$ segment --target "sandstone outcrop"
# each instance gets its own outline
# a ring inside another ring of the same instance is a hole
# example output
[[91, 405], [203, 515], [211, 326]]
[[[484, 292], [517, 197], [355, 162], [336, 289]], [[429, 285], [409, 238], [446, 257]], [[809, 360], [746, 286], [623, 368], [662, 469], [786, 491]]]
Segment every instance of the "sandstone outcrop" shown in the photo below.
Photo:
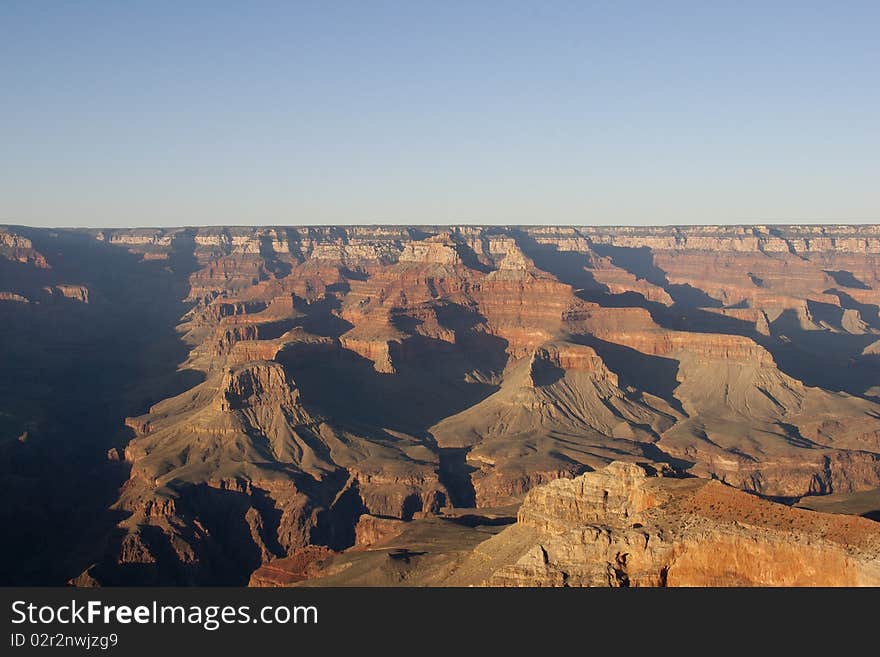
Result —
[[251, 575], [248, 585], [252, 587], [280, 587], [287, 586], [310, 579], [318, 572], [317, 567], [321, 561], [333, 555], [333, 551], [323, 546], [309, 546], [292, 550], [287, 557], [278, 558], [264, 564]]
[[[126, 446], [125, 458], [131, 465], [131, 474], [117, 506], [131, 514], [123, 524], [126, 534], [114, 562], [94, 572], [95, 579], [115, 582], [133, 564], [155, 564], [157, 551], [162, 550], [166, 562], [172, 554], [178, 565], [165, 571], [191, 582], [208, 581], [218, 573], [217, 543], [227, 552], [248, 554], [252, 568], [312, 544], [317, 536], [334, 545], [346, 543], [346, 531], [354, 537], [356, 520], [362, 512], [407, 519], [415, 513], [436, 510], [446, 503], [446, 492], [438, 478], [429, 453], [423, 450], [425, 462], [418, 460], [416, 439], [399, 436], [394, 444], [337, 429], [303, 407], [298, 389], [278, 362], [254, 361], [216, 373], [190, 392], [155, 405], [147, 416], [128, 419], [128, 425], [140, 434]], [[228, 525], [219, 526], [218, 512]]]
[[35, 249], [31, 240], [11, 229], [5, 229], [0, 226], [0, 258], [5, 258], [9, 261], [32, 266], [39, 269], [49, 269], [50, 266], [44, 255]]
[[[506, 227], [453, 226], [209, 227], [84, 230], [45, 230], [0, 227], [0, 356], [13, 373], [0, 396], [0, 432], [10, 465], [3, 474], [12, 499], [40, 499], [46, 476], [82, 459], [107, 477], [94, 483], [103, 519], [118, 477], [127, 478], [112, 513], [125, 515], [82, 582], [246, 583], [253, 571], [317, 545], [336, 551], [381, 540], [382, 528], [443, 516], [451, 506], [481, 510], [517, 504], [536, 487], [601, 469], [613, 461], [662, 463], [757, 494], [781, 498], [862, 492], [880, 485], [880, 226]], [[9, 516], [39, 534], [47, 519], [23, 504]], [[55, 470], [36, 467], [42, 458], [56, 461]], [[42, 509], [63, 508], [65, 500], [52, 499]], [[20, 463], [29, 463], [28, 478], [19, 476]]]
[[[418, 236], [410, 228], [203, 229], [125, 234], [117, 230], [107, 239], [147, 254], [188, 243], [200, 267], [191, 277], [189, 298], [197, 303], [183, 325], [192, 344], [189, 363], [209, 373], [208, 381], [188, 394], [193, 399], [211, 386], [226, 386], [222, 367], [253, 371], [251, 363], [284, 361], [289, 372], [303, 371], [307, 397], [317, 363], [366, 361], [376, 376], [414, 382], [419, 368], [430, 367], [439, 375], [437, 393], [450, 409], [430, 424], [417, 406], [406, 409], [398, 423], [392, 403], [357, 416], [352, 425], [336, 400], [315, 395], [316, 405], [333, 408], [326, 420], [280, 392], [261, 402], [251, 395], [237, 410], [209, 403], [211, 422], [229, 423], [230, 413], [245, 413], [244, 436], [267, 436], [269, 445], [309, 432], [284, 459], [287, 483], [269, 485], [255, 459], [233, 457], [228, 468], [215, 458], [207, 468], [192, 438], [205, 428], [178, 411], [167, 414], [180, 446], [169, 451], [186, 454], [180, 466], [153, 465], [161, 452], [137, 447], [163, 426], [161, 403], [145, 419], [131, 420], [130, 426], [151, 431], [126, 451], [133, 463], [132, 481], [164, 473], [153, 484], [288, 487], [301, 470], [312, 482], [279, 495], [301, 499], [285, 535], [299, 537], [275, 550], [276, 556], [308, 544], [321, 518], [337, 518], [333, 505], [349, 510], [347, 542], [371, 540], [364, 525], [355, 525], [360, 512], [405, 519], [441, 510], [452, 497], [484, 508], [518, 502], [534, 487], [559, 479], [569, 479], [613, 461], [672, 460], [696, 474], [710, 476], [755, 493], [793, 497], [880, 486], [880, 408], [872, 400], [838, 390], [825, 390], [781, 371], [776, 353], [786, 355], [792, 330], [868, 336], [854, 357], [870, 359], [872, 336], [880, 326], [870, 311], [874, 271], [861, 260], [880, 256], [864, 243], [829, 229], [818, 238], [810, 228], [581, 229], [582, 228], [476, 229], [471, 227], [426, 228]], [[254, 408], [290, 408], [300, 414], [280, 428]], [[434, 446], [464, 454], [455, 472], [439, 469]], [[406, 431], [408, 446], [389, 450], [388, 425]], [[454, 391], [489, 387], [475, 402], [457, 402]], [[337, 377], [365, 376], [352, 364], [333, 369]], [[856, 271], [850, 279], [833, 262], [836, 257]], [[208, 424], [210, 436], [229, 430]], [[276, 391], [292, 384], [288, 381], [267, 386]], [[377, 431], [356, 424], [382, 422]], [[251, 451], [253, 440], [237, 441]]]
[[[516, 524], [477, 547], [462, 571], [479, 565], [491, 571], [484, 583], [491, 586], [877, 586], [880, 582], [880, 525], [871, 520], [795, 509], [761, 499], [712, 480], [653, 476], [652, 468], [614, 462], [602, 470], [536, 488], [528, 494], [520, 510]], [[505, 554], [508, 543], [518, 545], [518, 555], [509, 563], [498, 566], [496, 554]]]
[[404, 521], [390, 518], [385, 518], [364, 514], [360, 518], [355, 528], [355, 547], [361, 547], [374, 546], [397, 536], [404, 531], [406, 524]]

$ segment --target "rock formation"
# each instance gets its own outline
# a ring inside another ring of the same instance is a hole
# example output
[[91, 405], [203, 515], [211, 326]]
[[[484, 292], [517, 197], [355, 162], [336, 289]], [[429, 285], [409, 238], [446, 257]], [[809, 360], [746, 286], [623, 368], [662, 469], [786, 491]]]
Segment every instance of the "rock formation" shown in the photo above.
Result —
[[[651, 468], [615, 462], [602, 470], [536, 488], [527, 495], [518, 515], [517, 523], [477, 547], [463, 571], [480, 565], [491, 571], [484, 584], [496, 586], [880, 586], [880, 529], [876, 522], [862, 518], [805, 511], [770, 502], [709, 479], [650, 476]], [[508, 554], [509, 563], [497, 567], [496, 554]], [[517, 554], [510, 559], [505, 546], [517, 544]]]
[[[0, 227], [0, 354], [13, 375], [2, 389], [0, 427], [5, 465], [0, 475], [8, 499], [31, 501], [11, 509], [5, 522], [27, 524], [29, 535], [44, 536], [46, 520], [71, 502], [44, 494], [51, 473], [79, 483], [94, 471], [93, 525], [58, 570], [94, 583], [246, 583], [258, 568], [289, 558], [299, 565], [315, 546], [337, 551], [379, 543], [412, 520], [471, 506], [483, 510], [520, 503], [536, 486], [574, 478], [615, 461], [672, 464], [676, 469], [765, 496], [793, 501], [806, 495], [858, 494], [880, 485], [880, 226], [510, 227], [230, 227], [57, 231]], [[9, 553], [39, 568], [23, 541]]]

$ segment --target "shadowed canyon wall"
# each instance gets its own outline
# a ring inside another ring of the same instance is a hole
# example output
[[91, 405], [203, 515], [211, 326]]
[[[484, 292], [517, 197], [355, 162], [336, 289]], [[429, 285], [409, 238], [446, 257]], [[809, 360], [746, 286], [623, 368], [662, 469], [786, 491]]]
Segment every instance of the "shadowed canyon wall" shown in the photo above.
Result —
[[[154, 584], [246, 584], [257, 569], [278, 560], [353, 548], [403, 523], [448, 514], [453, 508], [517, 506], [536, 487], [603, 468], [611, 462], [671, 464], [678, 471], [770, 498], [792, 501], [810, 495], [858, 493], [880, 485], [880, 226], [578, 227], [243, 227], [95, 230], [52, 230], [0, 226], [0, 473], [6, 526], [18, 528], [3, 548], [4, 583]], [[679, 583], [714, 583], [695, 548], [664, 576]], [[720, 532], [713, 549], [737, 555], [737, 538]], [[746, 566], [722, 576], [760, 584]]]

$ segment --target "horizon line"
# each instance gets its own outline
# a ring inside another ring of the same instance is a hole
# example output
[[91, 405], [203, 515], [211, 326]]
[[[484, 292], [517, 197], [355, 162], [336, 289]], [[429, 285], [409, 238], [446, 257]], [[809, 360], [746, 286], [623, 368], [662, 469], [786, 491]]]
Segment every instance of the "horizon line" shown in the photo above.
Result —
[[606, 224], [598, 223], [482, 223], [460, 222], [438, 223], [383, 223], [379, 222], [361, 223], [253, 223], [241, 224], [233, 223], [203, 224], [164, 224], [127, 226], [53, 225], [40, 225], [0, 222], [0, 227], [57, 230], [135, 230], [225, 228], [386, 228], [390, 227], [411, 228], [456, 228], [461, 227], [484, 228], [606, 228], [610, 229], [627, 228], [677, 228], [774, 227], [797, 227], [814, 226], [857, 227], [880, 226], [880, 218], [874, 220], [854, 223], [846, 220], [808, 220], [779, 222], [773, 221], [759, 221], [708, 223]]

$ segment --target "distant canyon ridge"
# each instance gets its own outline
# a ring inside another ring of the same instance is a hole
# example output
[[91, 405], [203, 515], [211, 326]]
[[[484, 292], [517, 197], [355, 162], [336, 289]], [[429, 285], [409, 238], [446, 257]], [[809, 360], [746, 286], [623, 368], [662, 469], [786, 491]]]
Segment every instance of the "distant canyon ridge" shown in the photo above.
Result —
[[[156, 584], [691, 585], [880, 583], [880, 226], [497, 227], [459, 226], [254, 227], [78, 230], [0, 226], [0, 520], [7, 532], [0, 561], [0, 584]], [[776, 560], [796, 565], [791, 569], [767, 567]]]

